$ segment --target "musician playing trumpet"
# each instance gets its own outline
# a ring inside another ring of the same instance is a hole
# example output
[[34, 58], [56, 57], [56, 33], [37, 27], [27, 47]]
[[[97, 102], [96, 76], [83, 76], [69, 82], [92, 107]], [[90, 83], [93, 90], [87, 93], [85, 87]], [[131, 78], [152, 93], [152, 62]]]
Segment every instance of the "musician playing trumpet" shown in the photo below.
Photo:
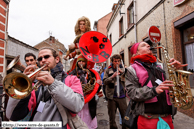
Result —
[[[127, 94], [131, 100], [130, 103], [135, 108], [132, 110], [133, 114], [137, 116], [137, 121], [134, 121], [134, 123], [137, 127], [135, 128], [142, 129], [157, 129], [157, 124], [160, 126], [161, 123], [163, 127], [170, 129], [174, 129], [172, 118], [176, 113], [176, 108], [171, 104], [169, 94], [169, 87], [175, 86], [174, 85], [173, 81], [166, 80], [165, 73], [157, 63], [157, 60], [150, 49], [150, 45], [148, 43], [144, 42], [140, 42], [132, 45], [130, 51], [132, 55], [132, 57], [130, 61], [131, 65], [126, 69], [125, 79], [125, 83]], [[187, 65], [183, 65], [178, 61], [172, 58], [169, 62], [170, 64], [176, 66], [174, 67], [179, 68], [185, 66]]]
[[[124, 74], [124, 68], [121, 64], [121, 59], [120, 55], [116, 54], [111, 57], [111, 62], [112, 62], [110, 66], [105, 70], [103, 81], [104, 85], [106, 85], [106, 90], [105, 88], [107, 98], [108, 100], [108, 112], [110, 125], [110, 129], [117, 129], [117, 126], [115, 121], [115, 117], [117, 109], [118, 108], [122, 118], [123, 118], [127, 107], [125, 91]], [[125, 129], [124, 125], [123, 127], [122, 125], [122, 129]]]
[[[43, 48], [39, 50], [38, 60], [41, 66], [47, 64], [45, 68], [36, 75], [37, 80], [42, 82], [43, 85], [40, 86], [37, 91], [33, 92], [25, 98], [20, 100], [18, 99], [14, 99], [10, 97], [8, 103], [6, 111], [7, 118], [13, 121], [17, 121], [21, 120], [26, 121], [62, 121], [62, 126], [60, 128], [65, 128], [69, 129], [68, 119], [68, 115], [64, 111], [61, 115], [55, 102], [56, 101], [61, 104], [63, 108], [67, 109], [67, 111], [74, 113], [78, 113], [82, 109], [84, 104], [84, 100], [82, 88], [79, 79], [75, 76], [67, 76], [63, 70], [63, 66], [57, 53], [54, 49], [50, 48]], [[32, 72], [28, 69], [35, 67], [32, 65], [30, 65], [25, 69], [24, 74], [29, 74]], [[52, 72], [48, 72], [49, 69]]]

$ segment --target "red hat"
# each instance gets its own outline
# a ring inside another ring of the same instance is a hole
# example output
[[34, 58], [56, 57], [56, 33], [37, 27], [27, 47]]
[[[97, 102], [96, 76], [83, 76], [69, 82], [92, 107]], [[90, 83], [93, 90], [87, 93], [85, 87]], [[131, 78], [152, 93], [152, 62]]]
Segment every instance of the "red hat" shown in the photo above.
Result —
[[83, 55], [79, 55], [77, 59], [77, 62], [82, 61], [87, 62], [87, 60]]
[[137, 43], [136, 43], [133, 45], [132, 46], [130, 50], [130, 51], [132, 55], [135, 54], [136, 54], [138, 47], [141, 42]]

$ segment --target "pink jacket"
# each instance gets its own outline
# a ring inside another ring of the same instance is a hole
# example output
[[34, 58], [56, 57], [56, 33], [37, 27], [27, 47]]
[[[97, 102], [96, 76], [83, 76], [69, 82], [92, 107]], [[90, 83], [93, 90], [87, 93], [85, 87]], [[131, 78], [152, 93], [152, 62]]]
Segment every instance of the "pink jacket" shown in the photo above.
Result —
[[[136, 60], [131, 66], [133, 67], [136, 72], [137, 78], [139, 79], [139, 83], [141, 84], [142, 88], [144, 84], [148, 78], [148, 73], [146, 69], [142, 66], [143, 65], [138, 62]], [[170, 98], [168, 94], [169, 91], [167, 90], [165, 90], [167, 102], [168, 105], [172, 105], [170, 101]], [[159, 101], [157, 99], [157, 97], [155, 97], [151, 99], [146, 101], [144, 102], [146, 103], [151, 103]], [[147, 86], [151, 88], [152, 87], [154, 86], [152, 84], [150, 80], [147, 85]], [[163, 74], [163, 80], [161, 81], [164, 81], [164, 76]]]

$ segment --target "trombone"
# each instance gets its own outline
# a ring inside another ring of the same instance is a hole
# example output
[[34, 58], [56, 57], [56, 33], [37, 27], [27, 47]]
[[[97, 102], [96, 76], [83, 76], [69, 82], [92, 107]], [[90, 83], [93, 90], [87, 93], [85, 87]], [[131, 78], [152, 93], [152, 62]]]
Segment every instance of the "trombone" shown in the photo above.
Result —
[[13, 72], [9, 74], [4, 78], [3, 83], [3, 88], [6, 94], [11, 97], [17, 99], [23, 99], [27, 97], [33, 90], [37, 90], [40, 85], [40, 81], [37, 82], [34, 86], [35, 87], [32, 87], [32, 83], [31, 78], [32, 78], [38, 73], [46, 67], [48, 66], [48, 64], [44, 64], [41, 68], [37, 69], [32, 73], [28, 75], [22, 74], [24, 73]]
[[23, 72], [26, 67], [25, 66], [21, 64], [21, 62], [19, 58], [20, 58], [20, 55], [19, 55], [13, 59], [9, 64], [10, 65], [8, 65], [6, 70], [11, 70], [9, 69], [13, 68], [17, 69]]

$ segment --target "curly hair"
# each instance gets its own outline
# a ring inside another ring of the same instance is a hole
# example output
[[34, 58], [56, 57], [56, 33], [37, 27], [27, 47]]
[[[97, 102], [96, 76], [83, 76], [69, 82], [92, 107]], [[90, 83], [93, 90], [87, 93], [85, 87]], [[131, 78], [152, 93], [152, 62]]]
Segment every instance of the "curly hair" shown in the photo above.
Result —
[[114, 59], [120, 59], [121, 61], [121, 56], [118, 54], [114, 54], [111, 58], [112, 63]]
[[80, 31], [79, 25], [80, 21], [84, 21], [85, 23], [86, 32], [91, 30], [90, 23], [90, 21], [87, 17], [83, 16], [77, 20], [75, 27], [75, 34], [77, 35], [81, 34], [81, 29]]

